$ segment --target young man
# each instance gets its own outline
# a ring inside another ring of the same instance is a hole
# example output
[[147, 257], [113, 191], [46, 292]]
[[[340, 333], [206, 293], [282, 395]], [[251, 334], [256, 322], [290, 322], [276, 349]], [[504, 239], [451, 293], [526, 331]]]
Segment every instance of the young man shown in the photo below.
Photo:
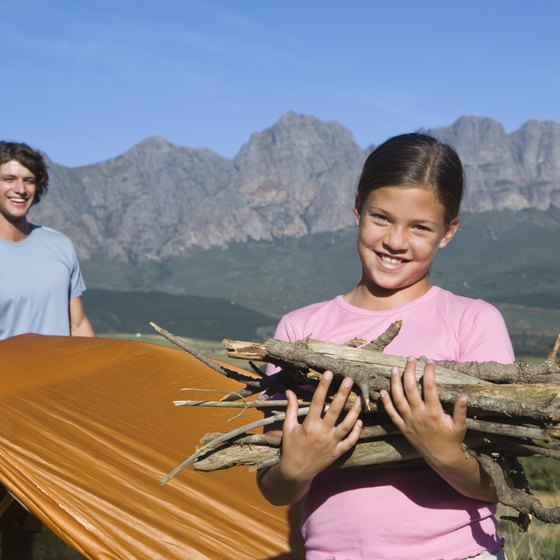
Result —
[[[53, 229], [28, 223], [27, 215], [32, 205], [38, 203], [47, 190], [48, 174], [44, 159], [40, 153], [25, 144], [0, 141], [0, 340], [26, 333], [53, 335], [96, 336], [84, 309], [81, 296], [85, 288], [75, 250], [69, 238]], [[0, 529], [2, 533], [1, 560], [27, 560], [32, 558], [32, 543], [34, 534], [41, 529], [39, 521], [23, 507], [0, 485]]]
[[0, 142], [0, 259], [2, 263], [0, 270], [0, 340], [22, 333], [32, 333], [55, 335], [96, 336], [84, 310], [81, 295], [85, 288], [76, 254], [71, 242], [66, 236], [47, 227], [38, 226], [28, 222], [27, 215], [32, 205], [38, 203], [47, 190], [48, 178], [47, 168], [42, 155], [25, 144]]

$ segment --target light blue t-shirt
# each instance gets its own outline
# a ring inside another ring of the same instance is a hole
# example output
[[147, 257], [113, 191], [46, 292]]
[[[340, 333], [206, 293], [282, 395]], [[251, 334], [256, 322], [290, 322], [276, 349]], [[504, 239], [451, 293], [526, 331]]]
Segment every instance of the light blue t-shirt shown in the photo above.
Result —
[[12, 242], [0, 239], [0, 339], [5, 339], [18, 334], [33, 333], [52, 335], [70, 335], [69, 300], [82, 294], [85, 288], [77, 256], [72, 243], [68, 237], [48, 227], [33, 226], [30, 234], [24, 241]]

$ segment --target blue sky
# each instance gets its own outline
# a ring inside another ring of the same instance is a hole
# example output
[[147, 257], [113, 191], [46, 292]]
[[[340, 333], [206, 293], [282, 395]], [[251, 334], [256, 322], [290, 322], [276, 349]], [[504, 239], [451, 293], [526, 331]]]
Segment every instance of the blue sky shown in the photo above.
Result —
[[361, 147], [376, 144], [395, 133], [450, 124], [464, 114], [490, 117], [502, 123], [509, 133], [531, 119], [560, 121], [560, 3], [553, 0], [133, 0], [0, 0], [3, 112], [0, 129], [2, 139], [24, 141], [46, 152], [56, 163], [75, 166], [98, 162], [119, 155], [148, 136], [159, 135], [180, 146], [209, 148], [226, 157], [233, 157], [252, 134], [271, 126], [287, 111], [313, 115], [325, 121], [336, 121], [350, 130]]

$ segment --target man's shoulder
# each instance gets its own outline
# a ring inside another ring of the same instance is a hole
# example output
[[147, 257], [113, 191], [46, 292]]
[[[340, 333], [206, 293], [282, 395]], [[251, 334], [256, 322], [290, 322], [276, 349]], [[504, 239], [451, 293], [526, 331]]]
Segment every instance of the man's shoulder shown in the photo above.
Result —
[[50, 250], [62, 255], [67, 255], [68, 257], [73, 259], [76, 252], [73, 244], [70, 238], [61, 232], [47, 226], [33, 226], [29, 239], [29, 251], [35, 251], [42, 247], [51, 249]]
[[48, 226], [37, 224], [30, 224], [31, 228], [31, 235], [36, 236], [62, 236], [67, 237], [63, 233]]
[[32, 225], [32, 230], [30, 235], [35, 238], [72, 243], [69, 237], [63, 233], [50, 227], [42, 225]]

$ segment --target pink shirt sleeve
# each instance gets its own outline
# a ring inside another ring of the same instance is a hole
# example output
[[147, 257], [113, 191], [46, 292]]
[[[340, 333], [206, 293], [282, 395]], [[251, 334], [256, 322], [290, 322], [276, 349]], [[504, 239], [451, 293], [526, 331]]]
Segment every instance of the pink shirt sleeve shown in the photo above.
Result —
[[460, 355], [460, 361], [494, 361], [505, 364], [514, 362], [515, 358], [513, 349], [504, 319], [499, 311], [493, 306], [482, 300], [473, 300], [472, 304], [466, 307], [459, 321]]
[[[274, 334], [274, 338], [278, 340], [287, 342], [296, 340], [295, 336], [290, 336], [290, 333], [293, 333], [293, 329], [290, 324], [287, 316], [283, 316], [279, 322], [277, 326]], [[266, 374], [271, 375], [277, 372], [280, 368], [271, 364], [267, 364], [266, 369]]]

